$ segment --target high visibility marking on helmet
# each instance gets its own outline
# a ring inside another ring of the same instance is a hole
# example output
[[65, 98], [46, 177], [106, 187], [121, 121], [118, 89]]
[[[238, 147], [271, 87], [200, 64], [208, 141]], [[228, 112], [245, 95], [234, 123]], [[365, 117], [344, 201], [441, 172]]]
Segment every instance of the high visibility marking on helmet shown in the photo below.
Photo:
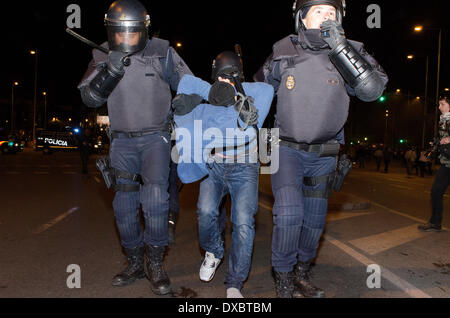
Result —
[[295, 80], [294, 76], [290, 75], [289, 75], [286, 80], [286, 85], [287, 89], [292, 90], [295, 86]]

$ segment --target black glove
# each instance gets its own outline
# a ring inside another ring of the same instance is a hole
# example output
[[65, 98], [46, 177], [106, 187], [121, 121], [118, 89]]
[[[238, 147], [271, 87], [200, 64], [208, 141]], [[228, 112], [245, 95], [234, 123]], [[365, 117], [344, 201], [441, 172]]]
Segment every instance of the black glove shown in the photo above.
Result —
[[334, 20], [326, 20], [326, 21], [322, 23], [320, 27], [321, 27], [320, 34], [321, 38], [329, 45], [332, 50], [334, 49], [340, 44], [345, 41], [345, 33], [342, 27], [339, 23]]
[[119, 75], [123, 75], [125, 71], [124, 68], [124, 58], [129, 54], [124, 52], [116, 51], [110, 51], [108, 55], [107, 64], [108, 69], [115, 74]]
[[195, 94], [188, 95], [186, 94], [179, 94], [175, 96], [175, 97], [172, 101], [172, 106], [174, 110], [174, 114], [180, 116], [185, 115], [191, 112], [197, 105], [201, 104], [203, 97], [199, 95]]

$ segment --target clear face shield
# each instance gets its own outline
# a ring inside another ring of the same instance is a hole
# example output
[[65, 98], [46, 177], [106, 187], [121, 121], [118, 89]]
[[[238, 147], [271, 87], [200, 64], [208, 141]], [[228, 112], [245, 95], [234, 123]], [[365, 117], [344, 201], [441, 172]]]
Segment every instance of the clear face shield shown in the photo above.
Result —
[[123, 52], [126, 53], [133, 53], [137, 52], [141, 50], [145, 47], [146, 41], [148, 37], [146, 28], [141, 27], [107, 26], [107, 32], [109, 48], [110, 50]]
[[145, 47], [148, 37], [148, 32], [149, 18], [145, 22], [139, 21], [109, 21], [105, 18], [105, 23], [107, 31], [109, 49], [114, 51], [118, 51], [126, 53], [133, 53], [137, 52], [141, 50]]

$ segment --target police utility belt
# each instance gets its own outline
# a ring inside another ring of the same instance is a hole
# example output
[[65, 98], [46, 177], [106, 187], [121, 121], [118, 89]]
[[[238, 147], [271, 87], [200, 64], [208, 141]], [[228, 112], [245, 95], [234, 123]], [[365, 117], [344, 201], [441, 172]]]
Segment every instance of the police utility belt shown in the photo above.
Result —
[[[304, 197], [317, 198], [323, 198], [328, 199], [331, 195], [333, 189], [337, 192], [339, 191], [347, 174], [349, 173], [352, 167], [352, 164], [345, 154], [338, 159], [335, 171], [330, 174], [326, 175], [310, 177], [304, 175], [303, 184], [310, 187], [316, 186], [321, 184], [325, 186], [325, 189], [319, 190], [303, 189], [303, 193]], [[339, 143], [310, 144], [304, 143], [298, 143], [281, 139], [280, 139], [278, 143], [296, 150], [302, 150], [308, 152], [313, 152], [318, 153], [319, 157], [325, 157], [330, 156], [337, 157], [339, 153], [340, 145]]]
[[[132, 173], [114, 168], [111, 164], [109, 156], [105, 156], [97, 159], [96, 161], [96, 165], [98, 169], [102, 174], [103, 178], [108, 189], [111, 188], [115, 191], [130, 192], [136, 192], [140, 190], [140, 186], [143, 185], [143, 181], [141, 175]], [[110, 140], [111, 145], [114, 138], [130, 138], [141, 137], [146, 135], [153, 134], [162, 130], [160, 129], [157, 130], [155, 129], [133, 132], [113, 131], [107, 126], [106, 132]], [[117, 178], [129, 180], [134, 182], [138, 182], [140, 184], [117, 184]], [[170, 126], [166, 129], [169, 130]]]
[[292, 148], [296, 150], [302, 150], [308, 152], [315, 152], [319, 154], [319, 157], [334, 156], [338, 155], [340, 147], [340, 143], [329, 143], [317, 144], [299, 143], [286, 140], [280, 138], [279, 144]]

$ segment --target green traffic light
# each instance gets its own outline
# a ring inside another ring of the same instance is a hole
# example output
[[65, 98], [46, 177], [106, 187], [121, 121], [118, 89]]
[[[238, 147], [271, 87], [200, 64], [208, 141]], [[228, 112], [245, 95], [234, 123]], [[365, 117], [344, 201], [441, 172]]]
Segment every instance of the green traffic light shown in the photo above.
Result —
[[380, 102], [383, 102], [385, 100], [385, 96], [381, 96], [379, 99]]
[[400, 143], [404, 143], [404, 140], [402, 139], [399, 140]]

